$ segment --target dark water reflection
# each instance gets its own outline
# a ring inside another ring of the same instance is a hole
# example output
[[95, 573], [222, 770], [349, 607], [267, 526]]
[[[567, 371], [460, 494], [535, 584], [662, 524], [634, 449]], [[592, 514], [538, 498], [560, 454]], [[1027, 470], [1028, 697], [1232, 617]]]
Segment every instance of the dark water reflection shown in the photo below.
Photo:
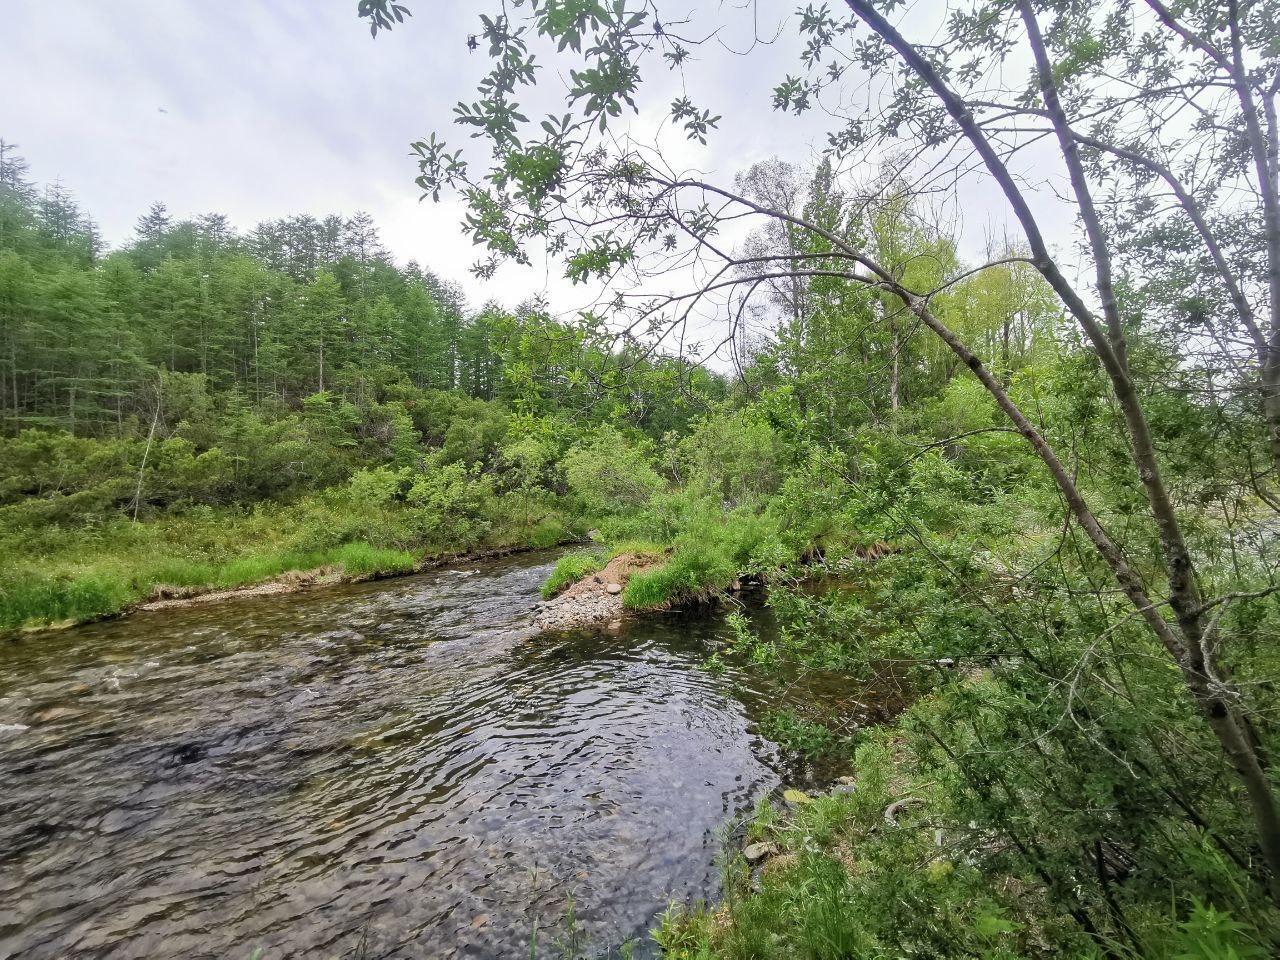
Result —
[[579, 633], [533, 636], [526, 626], [551, 559], [543, 554], [401, 580], [162, 612], [0, 644], [0, 957], [216, 957], [381, 957], [527, 957], [535, 924], [543, 945], [556, 938], [571, 894], [590, 941], [601, 944], [641, 935], [667, 902], [715, 895], [722, 826], [786, 776], [776, 749], [752, 725], [778, 696], [732, 666], [716, 676], [698, 668], [723, 626], [715, 617], [669, 617], [630, 624], [618, 635]]

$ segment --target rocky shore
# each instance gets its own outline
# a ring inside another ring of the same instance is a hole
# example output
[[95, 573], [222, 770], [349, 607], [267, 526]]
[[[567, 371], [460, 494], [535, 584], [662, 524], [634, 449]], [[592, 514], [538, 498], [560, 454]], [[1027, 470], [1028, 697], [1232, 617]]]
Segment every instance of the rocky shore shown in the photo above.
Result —
[[628, 581], [632, 575], [657, 565], [661, 561], [629, 554], [623, 554], [609, 561], [603, 569], [576, 582], [551, 599], [540, 603], [535, 614], [535, 622], [541, 630], [570, 629], [606, 624], [612, 626], [620, 622], [624, 612], [622, 594]]

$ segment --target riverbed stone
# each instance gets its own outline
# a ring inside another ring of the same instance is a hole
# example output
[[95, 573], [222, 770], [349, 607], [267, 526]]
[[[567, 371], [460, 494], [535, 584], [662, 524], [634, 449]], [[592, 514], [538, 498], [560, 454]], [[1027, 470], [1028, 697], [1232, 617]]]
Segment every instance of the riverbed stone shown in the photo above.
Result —
[[753, 866], [758, 864], [776, 852], [776, 848], [772, 843], [766, 842], [758, 842], [746, 846], [743, 850], [743, 854], [748, 863]]
[[611, 582], [606, 585], [607, 592], [611, 595], [616, 595], [621, 593], [623, 588], [620, 584]]
[[41, 723], [49, 723], [65, 719], [73, 719], [84, 715], [85, 711], [71, 707], [61, 706], [51, 706], [38, 711], [35, 715], [35, 719]]

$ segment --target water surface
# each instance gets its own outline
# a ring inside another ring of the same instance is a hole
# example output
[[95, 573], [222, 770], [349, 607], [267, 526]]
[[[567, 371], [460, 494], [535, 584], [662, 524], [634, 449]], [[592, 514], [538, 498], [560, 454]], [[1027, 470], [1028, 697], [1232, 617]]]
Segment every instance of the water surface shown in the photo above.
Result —
[[276, 957], [527, 957], [535, 928], [543, 953], [562, 932], [570, 896], [588, 941], [599, 946], [641, 936], [668, 902], [715, 896], [723, 826], [787, 775], [777, 749], [753, 725], [779, 696], [733, 667], [716, 675], [700, 668], [724, 627], [715, 616], [667, 616], [630, 622], [620, 631], [532, 635], [531, 614], [553, 558], [543, 553], [397, 580], [138, 614], [127, 619], [0, 643], [0, 956], [45, 957]]

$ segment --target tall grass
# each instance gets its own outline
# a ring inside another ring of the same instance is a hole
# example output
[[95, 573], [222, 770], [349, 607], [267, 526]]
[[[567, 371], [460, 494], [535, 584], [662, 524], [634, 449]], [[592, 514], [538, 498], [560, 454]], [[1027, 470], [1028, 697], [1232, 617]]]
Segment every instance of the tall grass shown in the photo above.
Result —
[[128, 564], [110, 563], [90, 572], [50, 574], [28, 569], [0, 577], [0, 628], [7, 629], [86, 621], [114, 614], [152, 595], [158, 586], [187, 590], [230, 589], [271, 580], [288, 572], [312, 570], [329, 567], [338, 568], [345, 577], [358, 577], [411, 572], [415, 566], [414, 556], [407, 551], [375, 547], [360, 541], [322, 550], [265, 550], [216, 563], [180, 558], [164, 558], [132, 569]]
[[88, 621], [116, 612], [132, 600], [133, 596], [126, 582], [108, 575], [94, 574], [68, 579], [56, 579], [26, 572], [4, 577], [0, 582], [0, 628], [14, 628], [29, 623], [55, 623]]
[[600, 553], [587, 551], [566, 554], [559, 558], [548, 579], [541, 588], [541, 594], [544, 598], [549, 599], [571, 584], [576, 582], [584, 577], [601, 569], [604, 563], [604, 558]]
[[[423, 525], [423, 513], [400, 504], [354, 506], [341, 497], [322, 492], [289, 505], [262, 503], [250, 507], [199, 507], [136, 524], [121, 516], [77, 528], [54, 526], [0, 529], [0, 630], [87, 621], [116, 613], [153, 595], [159, 586], [185, 591], [231, 589], [267, 581], [290, 572], [332, 567], [351, 578], [412, 571], [416, 557], [450, 555], [465, 545]], [[506, 500], [497, 503], [482, 541], [465, 547], [551, 546], [574, 536], [572, 527], [553, 502], [515, 510]]]
[[414, 557], [406, 551], [377, 548], [365, 543], [348, 543], [334, 552], [334, 560], [341, 565], [347, 576], [367, 576], [377, 574], [408, 573], [416, 567]]
[[624, 606], [633, 609], [656, 609], [725, 589], [738, 574], [739, 566], [732, 557], [713, 548], [681, 546], [667, 563], [655, 569], [634, 574], [629, 580], [622, 596]]

